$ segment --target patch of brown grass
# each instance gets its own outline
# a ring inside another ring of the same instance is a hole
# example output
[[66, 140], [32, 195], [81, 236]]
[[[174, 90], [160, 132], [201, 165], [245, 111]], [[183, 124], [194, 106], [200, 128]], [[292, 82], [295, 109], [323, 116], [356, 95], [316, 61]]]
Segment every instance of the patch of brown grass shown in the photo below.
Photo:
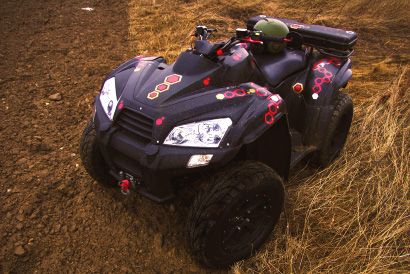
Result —
[[236, 273], [248, 273], [331, 272], [338, 273], [405, 272], [410, 269], [410, 169], [409, 165], [410, 155], [410, 104], [408, 63], [410, 38], [408, 32], [403, 31], [403, 26], [409, 26], [409, 1], [402, 0], [382, 1], [357, 0], [349, 1], [300, 0], [294, 2], [233, 0], [228, 2], [216, 0], [208, 1], [181, 1], [157, 0], [154, 5], [140, 5], [141, 1], [131, 0], [129, 6], [129, 34], [130, 44], [136, 54], [164, 56], [172, 61], [179, 53], [190, 46], [190, 34], [196, 24], [204, 24], [221, 30], [215, 38], [219, 40], [231, 36], [236, 27], [244, 26], [248, 15], [263, 14], [293, 18], [312, 23], [325, 23], [332, 26], [352, 29], [358, 32], [360, 38], [354, 58], [354, 77], [346, 91], [351, 95], [355, 104], [354, 120], [346, 148], [340, 158], [328, 168], [322, 171], [303, 168], [291, 177], [288, 187], [288, 199], [285, 213], [271, 240], [255, 257], [237, 264], [231, 269]]

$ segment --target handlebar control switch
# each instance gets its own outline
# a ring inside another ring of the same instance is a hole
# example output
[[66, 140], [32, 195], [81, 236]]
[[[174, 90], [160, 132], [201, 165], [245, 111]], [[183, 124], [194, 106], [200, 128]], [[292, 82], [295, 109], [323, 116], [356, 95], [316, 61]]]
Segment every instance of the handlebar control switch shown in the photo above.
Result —
[[237, 28], [236, 31], [236, 37], [240, 39], [246, 37], [248, 37], [250, 35], [250, 31], [244, 28]]
[[199, 36], [202, 36], [206, 35], [208, 28], [205, 26], [196, 26], [196, 29], [195, 34]]

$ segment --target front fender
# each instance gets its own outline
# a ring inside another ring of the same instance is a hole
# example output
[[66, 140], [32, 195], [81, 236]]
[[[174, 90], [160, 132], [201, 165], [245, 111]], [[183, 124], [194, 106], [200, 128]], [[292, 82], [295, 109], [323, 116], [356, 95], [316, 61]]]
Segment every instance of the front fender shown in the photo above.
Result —
[[[115, 77], [115, 81], [117, 96], [117, 98], [120, 98], [125, 86], [128, 81], [131, 74], [135, 71], [142, 68], [147, 62], [153, 62], [164, 63], [167, 61], [161, 57], [146, 57], [138, 56], [128, 60], [120, 65], [109, 73], [104, 79], [103, 83], [110, 78]], [[102, 85], [100, 89], [101, 91]]]
[[291, 138], [289, 130], [285, 103], [281, 97], [277, 94], [272, 94], [262, 87], [252, 83], [240, 86], [249, 92], [254, 90], [259, 99], [256, 104], [252, 104], [242, 116], [230, 133], [231, 143], [242, 147], [236, 158], [243, 160], [255, 160], [266, 164], [276, 171], [279, 175], [286, 179], [288, 178], [291, 156]]

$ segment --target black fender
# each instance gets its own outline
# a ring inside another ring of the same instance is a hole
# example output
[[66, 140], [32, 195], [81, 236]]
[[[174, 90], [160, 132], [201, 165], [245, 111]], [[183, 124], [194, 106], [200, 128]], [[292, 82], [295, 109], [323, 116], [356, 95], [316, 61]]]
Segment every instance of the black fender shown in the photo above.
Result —
[[277, 171], [282, 177], [287, 178], [290, 164], [291, 146], [286, 104], [279, 94], [273, 94], [266, 88], [251, 82], [235, 86], [213, 89], [174, 101], [172, 105], [164, 105], [169, 112], [162, 114], [170, 121], [176, 121], [178, 117], [187, 117], [187, 119], [176, 123], [167, 124], [163, 122], [157, 135], [154, 129], [154, 137], [161, 143], [175, 126], [198, 121], [202, 121], [229, 116], [233, 123], [220, 145], [220, 149], [234, 149], [236, 154], [227, 154], [222, 161], [226, 163], [234, 159], [238, 160], [255, 160], [263, 162]]
[[144, 63], [151, 62], [166, 63], [166, 60], [162, 57], [149, 57], [137, 56], [121, 64], [116, 68], [109, 73], [105, 78], [101, 86], [100, 91], [105, 81], [113, 77], [117, 78], [116, 79], [116, 86], [117, 98], [120, 98], [126, 84], [130, 76], [135, 69], [138, 69], [138, 65]]
[[329, 58], [321, 58], [313, 64], [312, 69], [307, 81], [307, 86], [308, 88], [305, 95], [306, 105], [306, 114], [304, 140], [305, 144], [319, 148], [328, 123], [333, 111], [332, 100], [334, 96], [341, 88], [345, 87], [352, 76], [351, 65], [350, 59], [344, 60], [331, 57]]
[[[230, 133], [232, 144], [242, 146], [236, 158], [243, 160], [253, 160], [262, 162], [266, 164], [276, 171], [284, 179], [288, 179], [291, 157], [291, 138], [288, 123], [287, 113], [285, 101], [281, 98], [279, 94], [272, 94], [268, 91], [268, 95], [256, 105], [251, 106], [242, 116]], [[248, 83], [240, 87], [246, 90], [255, 90], [259, 94], [268, 90], [253, 83]]]
[[242, 159], [259, 161], [269, 166], [277, 172], [280, 176], [286, 180], [288, 179], [291, 159], [291, 138], [287, 119], [287, 115], [283, 115], [278, 121], [265, 131], [252, 142], [250, 143], [245, 143], [238, 154], [237, 158]]

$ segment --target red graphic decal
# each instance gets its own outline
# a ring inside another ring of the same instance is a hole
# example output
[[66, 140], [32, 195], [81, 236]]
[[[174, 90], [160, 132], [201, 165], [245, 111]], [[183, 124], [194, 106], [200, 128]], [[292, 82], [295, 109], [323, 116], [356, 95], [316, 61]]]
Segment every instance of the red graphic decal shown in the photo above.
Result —
[[155, 91], [153, 91], [149, 93], [148, 94], [147, 98], [152, 100], [157, 98], [159, 96], [159, 92]]
[[118, 109], [121, 110], [123, 108], [124, 104], [122, 100], [121, 100], [118, 105]]
[[241, 89], [238, 89], [234, 90], [235, 95], [241, 97], [246, 95], [246, 94], [245, 90]]
[[261, 97], [265, 97], [271, 95], [271, 91], [270, 93], [266, 88], [262, 87], [259, 86], [252, 82], [251, 85], [255, 90], [256, 95], [260, 96]]
[[207, 86], [210, 84], [211, 78], [212, 77], [208, 77], [204, 79], [203, 78], [203, 83], [206, 87]]
[[264, 120], [266, 124], [271, 125], [275, 122], [275, 115], [278, 113], [280, 105], [282, 104], [282, 100], [279, 95], [275, 94], [268, 98], [268, 110], [265, 114], [264, 116]]
[[274, 117], [274, 115], [272, 113], [268, 112], [266, 113], [265, 114], [265, 123], [269, 125], [273, 124], [275, 120]]
[[226, 91], [224, 94], [225, 98], [231, 99], [231, 98], [235, 97], [235, 94], [231, 91]]
[[177, 83], [181, 82], [182, 78], [182, 76], [177, 74], [171, 74], [166, 77], [163, 83], [158, 84], [155, 88], [155, 90], [149, 93], [148, 92], [147, 98], [151, 100], [158, 98], [159, 94], [168, 90], [169, 90], [170, 86]]
[[341, 67], [341, 60], [338, 58], [332, 57], [330, 58], [325, 58], [318, 61], [314, 64], [312, 69], [322, 74], [324, 76], [320, 77], [316, 77], [314, 80], [314, 83], [312, 87], [312, 92], [315, 94], [312, 94], [312, 98], [316, 100], [323, 87], [322, 87], [325, 83], [327, 84], [331, 82], [333, 75], [334, 74], [325, 67], [328, 65], [333, 65], [337, 67]]
[[177, 74], [173, 74], [171, 75], [170, 75], [166, 77], [164, 82], [166, 82], [170, 84], [174, 84], [180, 82], [182, 78], [182, 76]]
[[257, 96], [262, 97], [266, 97], [272, 95], [266, 88], [262, 87], [259, 86], [253, 83], [251, 83], [252, 88], [249, 88], [246, 90], [242, 88], [237, 88], [233, 90], [230, 90], [226, 91], [222, 94], [217, 94], [216, 97], [219, 100], [226, 99], [230, 99], [236, 97], [242, 97], [248, 94], [253, 94], [254, 92]]
[[163, 117], [161, 117], [157, 119], [156, 120], [156, 125], [158, 126], [162, 125], [164, 119], [165, 119], [164, 115]]
[[230, 99], [236, 97], [242, 97], [246, 95], [247, 94], [246, 91], [240, 88], [237, 88], [237, 89], [230, 91], [228, 91], [224, 92], [224, 98]]
[[162, 84], [157, 85], [155, 90], [159, 92], [163, 92], [168, 90], [170, 85], [165, 83], [160, 83]]

